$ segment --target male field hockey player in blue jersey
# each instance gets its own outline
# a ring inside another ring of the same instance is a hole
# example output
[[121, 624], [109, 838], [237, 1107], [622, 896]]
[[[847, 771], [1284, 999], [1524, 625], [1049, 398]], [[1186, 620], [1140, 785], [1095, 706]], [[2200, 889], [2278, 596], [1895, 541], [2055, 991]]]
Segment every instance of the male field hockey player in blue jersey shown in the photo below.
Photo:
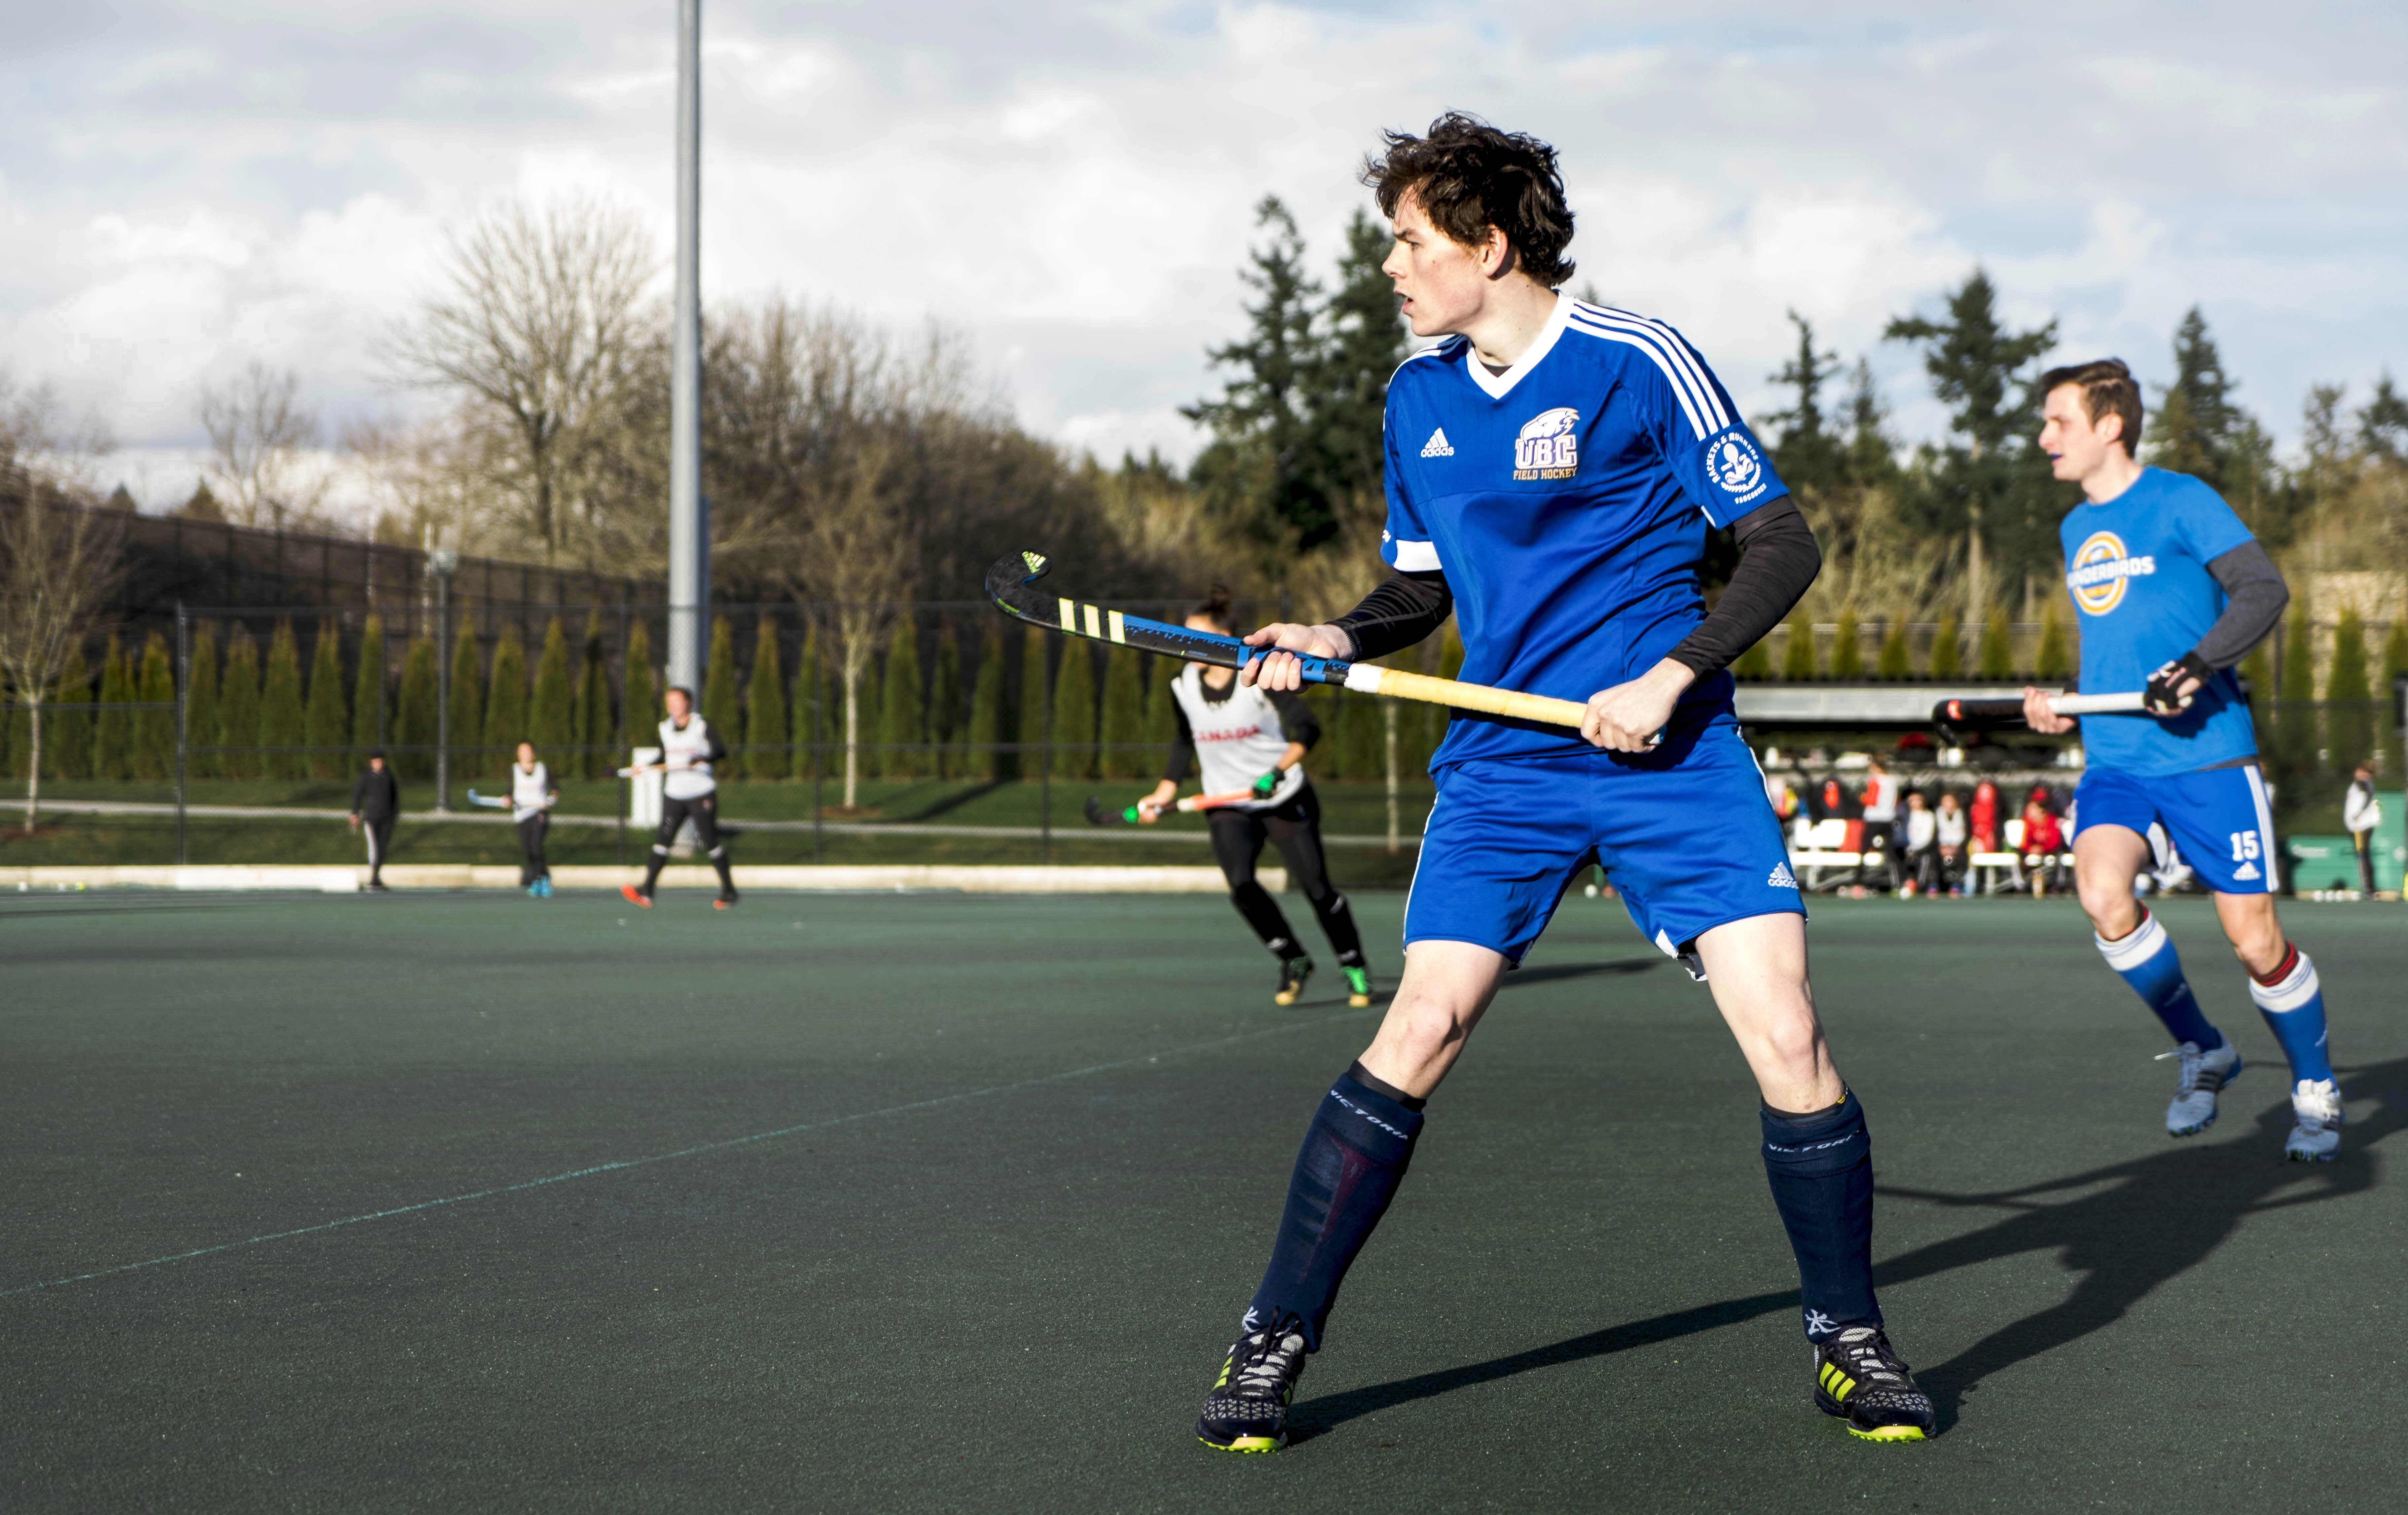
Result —
[[[2069, 590], [2081, 617], [2081, 687], [2100, 693], [2145, 689], [2147, 713], [2086, 716], [2081, 724], [2087, 769], [2076, 791], [2075, 880], [2102, 955], [2159, 1018], [2176, 1044], [2178, 1088], [2166, 1115], [2171, 1136], [2195, 1135], [2215, 1121], [2218, 1091], [2242, 1070], [2240, 1052], [2201, 1013], [2166, 930], [2134, 897], [2134, 878], [2153, 861], [2147, 832], [2159, 822], [2214, 895], [2220, 923], [2250, 978], [2250, 993], [2290, 1063], [2295, 1123], [2285, 1151], [2292, 1161], [2330, 1160], [2339, 1144], [2344, 1111], [2328, 1054], [2325, 1010], [2314, 964], [2286, 939], [2275, 913], [2274, 833], [2250, 713], [2231, 669], [2277, 622], [2289, 596], [2278, 570], [2229, 507], [2200, 479], [2135, 463], [2143, 416], [2139, 388], [2124, 364], [2110, 360], [2054, 369], [2043, 375], [2043, 428], [2039, 438], [2058, 479], [2079, 483], [2086, 497], [2060, 525]], [[2034, 729], [2056, 735], [2075, 723], [2049, 710], [2044, 692], [2025, 690], [2026, 717]]]
[[[1463, 679], [1586, 703], [1579, 733], [1458, 711], [1432, 765], [1439, 785], [1407, 910], [1405, 971], [1376, 1038], [1323, 1099], [1302, 1144], [1268, 1269], [1197, 1427], [1207, 1446], [1253, 1452], [1283, 1446], [1292, 1394], [1345, 1274], [1398, 1189], [1425, 1120], [1424, 1109], [1509, 970], [1537, 940], [1571, 878], [1601, 861], [1645, 936], [1703, 977], [1760, 1086], [1763, 1160], [1799, 1270], [1816, 1404], [1870, 1439], [1919, 1440], [1933, 1429], [1932, 1408], [1885, 1338], [1870, 1274], [1871, 1174], [1864, 1110], [1833, 1066], [1809, 991], [1802, 903], [1756, 766], [1733, 718], [1727, 665], [1785, 616], [1820, 567], [1813, 536], [1720, 383], [1670, 327], [1562, 296], [1572, 222], [1551, 147], [1451, 114], [1420, 137], [1393, 133], [1365, 171], [1398, 239], [1386, 264], [1416, 336], [1446, 339], [1399, 366], [1386, 395], [1387, 582], [1334, 624], [1264, 626], [1248, 641], [1339, 659], [1374, 658], [1426, 638], [1454, 612], [1466, 647]], [[1698, 581], [1708, 532], [1732, 529], [1742, 554], [1727, 591], [1709, 615]], [[1242, 676], [1269, 689], [1297, 687], [1297, 660], [1275, 650]]]

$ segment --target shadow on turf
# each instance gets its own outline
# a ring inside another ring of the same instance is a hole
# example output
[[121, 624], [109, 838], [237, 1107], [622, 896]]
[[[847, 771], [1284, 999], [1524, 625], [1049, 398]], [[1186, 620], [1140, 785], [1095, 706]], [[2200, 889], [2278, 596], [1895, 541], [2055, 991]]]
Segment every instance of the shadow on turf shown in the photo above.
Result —
[[[2291, 1119], [2287, 1098], [2260, 1114], [2249, 1139], [2211, 1144], [2186, 1142], [2151, 1156], [1994, 1193], [1959, 1194], [1880, 1186], [1878, 1192], [1896, 1199], [2013, 1212], [1991, 1226], [1900, 1255], [1876, 1266], [1876, 1279], [1884, 1288], [2030, 1251], [2054, 1251], [2081, 1279], [2062, 1303], [1998, 1328], [1954, 1357], [1916, 1371], [1917, 1380], [1932, 1396], [1943, 1432], [1956, 1422], [1963, 1398], [1990, 1375], [2051, 1351], [2118, 1320], [2148, 1293], [2207, 1258], [2250, 1216], [2361, 1193], [2375, 1185], [2372, 1146], [2408, 1123], [2408, 1058], [2360, 1068], [2343, 1079], [2348, 1100], [2378, 1102], [2371, 1116], [2351, 1121], [2338, 1159], [2328, 1165], [2292, 1165], [2279, 1159]], [[1368, 1413], [1532, 1370], [1566, 1365], [1798, 1309], [1797, 1293], [1785, 1290], [1694, 1307], [1484, 1362], [1373, 1385], [1297, 1406], [1290, 1437], [1301, 1442]], [[2075, 1190], [2090, 1191], [2067, 1201], [2042, 1197]]]
[[1501, 988], [1509, 989], [1600, 975], [1626, 975], [1650, 971], [1670, 961], [1664, 958], [1628, 958], [1587, 963], [1540, 965], [1518, 968], [1506, 975]]

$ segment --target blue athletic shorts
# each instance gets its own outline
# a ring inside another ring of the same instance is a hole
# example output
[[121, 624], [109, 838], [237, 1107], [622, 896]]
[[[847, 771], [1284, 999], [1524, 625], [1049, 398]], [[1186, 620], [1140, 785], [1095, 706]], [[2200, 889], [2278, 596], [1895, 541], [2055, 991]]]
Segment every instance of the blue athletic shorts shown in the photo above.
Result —
[[1681, 958], [1697, 936], [1728, 922], [1772, 913], [1805, 913], [1760, 770], [1726, 706], [1686, 722], [1677, 717], [1665, 743], [1647, 754], [1593, 751], [1538, 758], [1472, 760], [1441, 768], [1406, 910], [1404, 941], [1455, 940], [1489, 947], [1516, 964], [1540, 936], [1577, 870], [1601, 863], [1640, 930], [1670, 955]]
[[2236, 894], [2273, 893], [2276, 881], [2272, 850], [2274, 835], [2265, 780], [2257, 763], [2169, 776], [2139, 777], [2101, 768], [2088, 769], [2074, 791], [2076, 835], [2099, 825], [2119, 825], [2145, 837], [2151, 822], [2161, 822], [2186, 862], [2197, 871], [2201, 882], [2215, 893]]

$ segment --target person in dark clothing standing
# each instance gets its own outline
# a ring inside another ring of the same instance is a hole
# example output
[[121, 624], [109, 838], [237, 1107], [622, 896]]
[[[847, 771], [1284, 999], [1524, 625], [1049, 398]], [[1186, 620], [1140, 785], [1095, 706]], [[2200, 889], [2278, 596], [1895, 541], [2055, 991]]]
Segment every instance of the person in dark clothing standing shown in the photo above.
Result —
[[370, 753], [367, 767], [357, 779], [351, 806], [350, 823], [353, 830], [365, 833], [368, 850], [369, 876], [365, 887], [371, 892], [386, 892], [380, 874], [388, 854], [400, 807], [397, 783], [380, 750]]

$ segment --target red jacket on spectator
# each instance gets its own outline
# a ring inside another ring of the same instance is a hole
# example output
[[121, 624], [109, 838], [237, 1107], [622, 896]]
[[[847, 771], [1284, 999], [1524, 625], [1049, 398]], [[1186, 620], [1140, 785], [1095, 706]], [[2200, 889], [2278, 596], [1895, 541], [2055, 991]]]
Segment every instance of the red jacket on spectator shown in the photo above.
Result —
[[2028, 854], [2045, 854], [2060, 852], [2063, 849], [2062, 828], [2057, 818], [2038, 796], [2027, 803], [2023, 815], [2025, 825], [2023, 850]]
[[1999, 796], [1995, 784], [1984, 779], [1976, 785], [1969, 809], [1969, 825], [1973, 850], [1977, 851], [1997, 851], [2000, 835]]

